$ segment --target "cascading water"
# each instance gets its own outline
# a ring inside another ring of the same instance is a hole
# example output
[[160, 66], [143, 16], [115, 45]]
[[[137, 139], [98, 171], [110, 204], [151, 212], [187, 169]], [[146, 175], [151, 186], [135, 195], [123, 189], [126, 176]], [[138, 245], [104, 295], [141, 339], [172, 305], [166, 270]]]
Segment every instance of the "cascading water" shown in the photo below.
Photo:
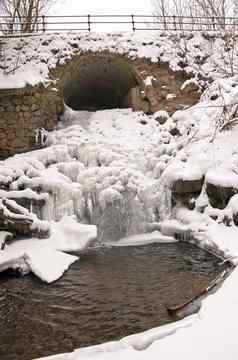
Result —
[[161, 177], [161, 178], [158, 185], [157, 192], [159, 194], [157, 197], [157, 202], [156, 206], [158, 213], [159, 220], [162, 221], [170, 218], [172, 211], [172, 192], [171, 187], [168, 183], [168, 181], [166, 177]]
[[92, 218], [93, 219], [93, 223], [97, 225], [98, 231], [98, 237], [99, 241], [115, 241], [123, 237], [130, 235], [141, 233], [145, 232], [145, 225], [148, 220], [147, 215], [148, 215], [144, 210], [143, 206], [138, 199], [132, 192], [126, 190], [121, 194], [117, 193], [116, 197], [114, 191], [111, 199], [105, 201], [105, 197], [99, 205], [95, 207]]

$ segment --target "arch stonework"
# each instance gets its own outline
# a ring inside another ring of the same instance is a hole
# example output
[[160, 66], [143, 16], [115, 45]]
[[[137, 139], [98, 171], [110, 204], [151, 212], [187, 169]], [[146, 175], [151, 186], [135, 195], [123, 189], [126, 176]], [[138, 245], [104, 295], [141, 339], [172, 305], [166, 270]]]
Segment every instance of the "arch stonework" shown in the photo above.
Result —
[[[40, 84], [34, 87], [30, 86], [18, 89], [0, 89], [0, 160], [15, 154], [28, 151], [41, 147], [35, 140], [35, 133], [38, 128], [43, 128], [50, 131], [56, 127], [59, 117], [64, 112], [64, 88], [68, 82], [68, 88], [76, 73], [79, 74], [84, 69], [93, 64], [95, 73], [95, 64], [99, 67], [99, 75], [105, 65], [110, 64], [111, 76], [115, 77], [113, 86], [116, 90], [121, 74], [131, 77], [125, 87], [122, 86], [122, 94], [119, 93], [121, 107], [131, 107], [135, 110], [149, 111], [148, 100], [143, 99], [143, 82], [130, 64], [123, 60], [119, 56], [107, 54], [89, 54], [85, 55], [77, 55], [64, 65], [59, 65], [54, 69], [50, 69], [50, 76], [52, 80], [52, 84]], [[129, 67], [125, 70], [122, 69], [119, 78], [116, 74], [122, 67]], [[114, 63], [117, 70], [112, 71]], [[100, 108], [107, 108], [106, 103]], [[119, 104], [114, 100], [115, 106]], [[93, 81], [91, 76], [90, 81]], [[75, 95], [77, 97], [77, 90]]]
[[[172, 113], [179, 109], [196, 103], [199, 97], [197, 93], [188, 95], [181, 92], [181, 86], [188, 75], [173, 72], [167, 64], [152, 63], [148, 59], [142, 58], [131, 59], [123, 55], [114, 54], [106, 52], [84, 53], [76, 54], [65, 63], [49, 70], [50, 83], [31, 86], [19, 89], [0, 89], [0, 159], [19, 153], [35, 149], [41, 146], [35, 142], [35, 133], [38, 128], [43, 128], [49, 131], [56, 127], [60, 116], [64, 110], [64, 101], [76, 109], [93, 110], [117, 107], [117, 108], [130, 107], [136, 111], [143, 111], [150, 114], [162, 109]], [[176, 98], [169, 102], [166, 96], [172, 92], [176, 94]], [[146, 76], [151, 76], [152, 81], [150, 85], [145, 85]], [[96, 89], [95, 95], [89, 94]]]

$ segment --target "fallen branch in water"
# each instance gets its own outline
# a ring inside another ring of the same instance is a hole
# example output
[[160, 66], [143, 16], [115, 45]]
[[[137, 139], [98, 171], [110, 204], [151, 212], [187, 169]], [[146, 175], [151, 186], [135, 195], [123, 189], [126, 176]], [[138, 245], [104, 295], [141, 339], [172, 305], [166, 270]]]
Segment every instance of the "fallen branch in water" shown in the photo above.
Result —
[[166, 305], [167, 312], [172, 316], [176, 316], [177, 315], [179, 311], [184, 310], [184, 308], [185, 308], [193, 302], [198, 299], [202, 296], [206, 294], [216, 286], [223, 281], [224, 278], [228, 271], [229, 270], [224, 270], [212, 281], [211, 281], [209, 285], [205, 288], [197, 295], [196, 295], [187, 301], [179, 305], [171, 307]]

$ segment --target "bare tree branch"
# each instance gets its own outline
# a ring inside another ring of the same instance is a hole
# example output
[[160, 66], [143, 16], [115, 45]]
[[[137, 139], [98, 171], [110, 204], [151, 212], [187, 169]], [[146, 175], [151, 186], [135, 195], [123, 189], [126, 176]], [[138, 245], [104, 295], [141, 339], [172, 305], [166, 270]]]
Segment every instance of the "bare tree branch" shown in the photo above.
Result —
[[59, 0], [0, 0], [0, 13], [8, 17], [6, 20], [5, 26], [1, 29], [6, 33], [13, 34], [14, 32], [31, 33], [37, 30], [42, 16], [43, 15], [49, 11], [50, 7], [55, 4]]

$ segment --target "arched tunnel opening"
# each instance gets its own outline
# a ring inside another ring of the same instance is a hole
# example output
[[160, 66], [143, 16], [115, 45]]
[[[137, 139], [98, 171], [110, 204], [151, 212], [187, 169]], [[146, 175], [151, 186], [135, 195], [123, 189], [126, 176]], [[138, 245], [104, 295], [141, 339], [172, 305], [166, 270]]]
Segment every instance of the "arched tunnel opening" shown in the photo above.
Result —
[[[74, 110], [82, 110], [93, 111], [105, 109], [134, 107], [132, 103], [147, 102], [141, 98], [138, 102], [138, 96], [140, 98], [142, 82], [131, 64], [125, 60], [119, 57], [105, 56], [94, 56], [83, 56], [69, 66], [65, 74], [63, 81], [63, 95], [65, 104]], [[132, 89], [134, 89], [132, 95]]]

